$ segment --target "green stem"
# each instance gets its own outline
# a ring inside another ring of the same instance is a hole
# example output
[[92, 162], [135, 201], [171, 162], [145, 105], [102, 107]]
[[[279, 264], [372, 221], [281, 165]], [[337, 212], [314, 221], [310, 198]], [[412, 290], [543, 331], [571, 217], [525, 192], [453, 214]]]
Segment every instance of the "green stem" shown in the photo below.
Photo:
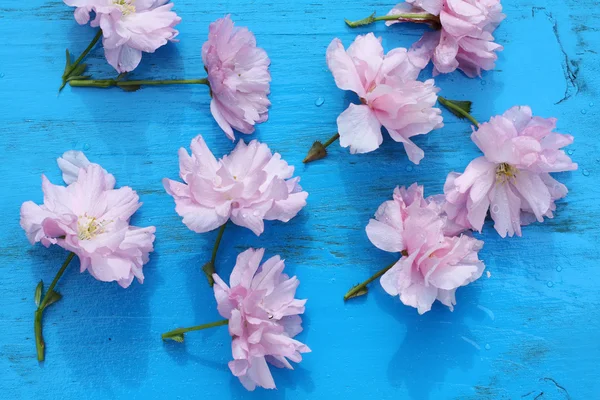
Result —
[[440, 18], [432, 14], [408, 13], [403, 13], [405, 14], [400, 14], [380, 16], [373, 19], [376, 21], [386, 21], [402, 19], [409, 20], [414, 20], [418, 22], [425, 20], [435, 20]]
[[122, 87], [148, 85], [169, 85], [192, 84], [200, 84], [209, 85], [208, 78], [203, 78], [201, 79], [175, 80], [146, 80], [120, 81], [115, 79], [97, 80], [90, 79], [88, 80], [72, 80], [68, 83], [73, 87], [95, 87], [99, 88]]
[[54, 278], [44, 297], [35, 312], [34, 325], [34, 329], [36, 342], [37, 358], [39, 362], [44, 361], [45, 355], [45, 344], [42, 333], [42, 320], [43, 312], [57, 283], [64, 273], [67, 267], [74, 257], [75, 253], [70, 253], [64, 262]]
[[89, 53], [93, 48], [102, 36], [102, 30], [99, 30], [92, 40], [88, 46], [75, 61], [75, 62], [70, 65], [65, 71], [62, 77], [62, 84], [59, 90], [62, 90], [66, 84], [67, 80], [71, 74], [75, 69], [83, 60]]
[[405, 13], [401, 14], [395, 14], [376, 17], [374, 13], [370, 16], [360, 20], [354, 21], [344, 20], [349, 27], [354, 28], [371, 24], [378, 21], [396, 21], [401, 19], [419, 23], [420, 22], [430, 22], [439, 24], [440, 20], [438, 16], [432, 14], [424, 13]]
[[383, 275], [395, 265], [399, 261], [395, 261], [395, 262], [384, 268], [362, 283], [354, 287], [346, 293], [344, 297], [344, 301], [346, 301], [353, 297], [358, 293], [365, 290], [367, 285]]
[[216, 259], [217, 253], [226, 227], [228, 223], [226, 223], [221, 226], [216, 239], [215, 244], [213, 248], [211, 260], [211, 262], [214, 266]]
[[328, 140], [324, 143], [323, 142], [323, 147], [327, 148], [330, 145], [339, 139], [340, 135], [341, 134], [337, 133]]
[[225, 230], [227, 223], [224, 223], [220, 228], [213, 248], [211, 260], [205, 264], [202, 268], [208, 280], [210, 286], [212, 287], [214, 284], [213, 274], [216, 273], [216, 269], [215, 265], [217, 253]]
[[445, 107], [463, 116], [469, 120], [477, 127], [480, 126], [478, 122], [474, 117], [464, 110], [457, 106], [453, 103], [444, 97], [438, 96], [438, 101]]
[[165, 333], [161, 335], [162, 339], [164, 340], [187, 333], [193, 331], [197, 331], [206, 329], [220, 326], [227, 325], [229, 321], [227, 320], [223, 320], [211, 323], [187, 328], [179, 328]]

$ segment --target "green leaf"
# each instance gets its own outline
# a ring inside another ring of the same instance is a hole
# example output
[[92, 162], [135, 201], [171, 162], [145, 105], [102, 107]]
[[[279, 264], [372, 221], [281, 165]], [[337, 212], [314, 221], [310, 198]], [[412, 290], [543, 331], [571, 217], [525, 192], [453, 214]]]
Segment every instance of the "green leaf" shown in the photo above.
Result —
[[375, 18], [376, 14], [374, 11], [374, 13], [367, 17], [363, 19], [355, 21], [351, 21], [345, 18], [345, 22], [348, 26], [353, 28], [361, 26], [368, 25], [376, 21]]
[[72, 62], [71, 57], [71, 56], [68, 49], [66, 49], [66, 65], [65, 70], [70, 67]]
[[50, 305], [55, 303], [61, 299], [62, 297], [62, 295], [60, 293], [53, 290], [52, 291], [48, 293], [48, 298], [45, 304], [44, 305], [44, 309]]
[[87, 64], [79, 64], [73, 69], [69, 75], [69, 77], [72, 76], [83, 76], [87, 68]]
[[38, 306], [39, 307], [43, 291], [43, 281], [41, 280], [38, 284], [35, 291], [34, 299], [36, 306]]
[[141, 87], [141, 85], [118, 85], [117, 83], [117, 86], [121, 88], [123, 91], [128, 92], [134, 92], [140, 89]]
[[472, 102], [468, 101], [452, 100], [446, 99], [445, 102], [451, 104], [462, 111], [463, 113], [451, 107], [446, 104], [442, 103], [449, 111], [460, 119], [466, 119], [466, 116], [462, 113], [471, 114]]
[[184, 334], [176, 334], [178, 335], [174, 335], [167, 338], [166, 340], [172, 340], [179, 343], [183, 343], [184, 341]]
[[[359, 297], [368, 294], [368, 289], [367, 287], [363, 287], [358, 291], [347, 297], [346, 300]], [[351, 291], [361, 285], [359, 284], [360, 285], [356, 285], [349, 291]]]
[[214, 264], [210, 261], [209, 260], [202, 268], [202, 269], [206, 276], [208, 280], [208, 282], [211, 287], [214, 285], [214, 280], [212, 276], [216, 271], [215, 270]]

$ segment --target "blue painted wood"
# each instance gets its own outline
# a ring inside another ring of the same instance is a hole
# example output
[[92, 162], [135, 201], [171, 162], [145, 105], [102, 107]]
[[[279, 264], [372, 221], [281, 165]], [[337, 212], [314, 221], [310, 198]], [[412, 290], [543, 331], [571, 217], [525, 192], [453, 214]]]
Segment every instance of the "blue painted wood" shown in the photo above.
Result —
[[[230, 339], [224, 327], [188, 336], [185, 344], [162, 344], [159, 334], [175, 327], [217, 320], [214, 299], [199, 268], [208, 258], [216, 232], [198, 236], [185, 228], [173, 210], [173, 200], [163, 192], [160, 179], [177, 176], [176, 150], [200, 132], [218, 156], [233, 148], [209, 115], [209, 97], [204, 87], [145, 88], [135, 93], [68, 88], [57, 97], [66, 46], [75, 54], [87, 46], [95, 32], [74, 22], [71, 10], [59, 1], [2, 2], [0, 8], [0, 148], [4, 155], [0, 168], [2, 178], [0, 250], [0, 391], [6, 399], [205, 398], [290, 399], [600, 399], [598, 375], [600, 315], [598, 281], [598, 209], [600, 165], [597, 140], [600, 45], [598, 2], [591, 0], [504, 0], [507, 19], [497, 31], [498, 41], [505, 46], [495, 70], [474, 81], [456, 73], [436, 79], [445, 97], [475, 101], [474, 116], [482, 121], [516, 104], [529, 104], [537, 115], [558, 117], [560, 131], [574, 134], [573, 156], [582, 169], [559, 176], [572, 191], [559, 205], [556, 219], [524, 228], [524, 237], [501, 240], [487, 224], [482, 254], [492, 275], [458, 291], [458, 306], [453, 314], [439, 305], [422, 317], [375, 286], [369, 296], [344, 305], [342, 296], [348, 288], [389, 263], [394, 257], [371, 246], [363, 229], [379, 204], [390, 197], [394, 185], [424, 184], [428, 195], [440, 192], [448, 170], [461, 170], [479, 153], [469, 139], [469, 126], [445, 112], [446, 127], [416, 141], [427, 153], [422, 165], [411, 166], [401, 147], [387, 138], [379, 151], [356, 157], [334, 146], [328, 159], [305, 167], [300, 162], [314, 139], [327, 139], [336, 130], [335, 119], [348, 103], [348, 97], [336, 88], [325, 64], [324, 49], [336, 35], [348, 45], [355, 35], [371, 28], [349, 31], [341, 18], [362, 18], [375, 9], [382, 14], [394, 4], [371, 1], [291, 1], [223, 0], [216, 2], [176, 1], [176, 10], [182, 17], [180, 41], [145, 57], [134, 77], [202, 77], [200, 50], [210, 22], [230, 11], [237, 24], [251, 28], [272, 59], [272, 109], [269, 121], [254, 134], [295, 165], [309, 196], [309, 205], [290, 224], [270, 223], [260, 239], [240, 227], [226, 231], [217, 268], [229, 272], [237, 253], [249, 246], [267, 246], [269, 255], [280, 254], [287, 259], [287, 268], [301, 278], [299, 297], [309, 298], [302, 340], [313, 349], [295, 371], [273, 371], [279, 390], [247, 393], [228, 371]], [[136, 188], [144, 204], [134, 223], [157, 226], [156, 251], [145, 269], [146, 283], [125, 290], [70, 269], [58, 286], [65, 298], [45, 312], [46, 363], [38, 367], [32, 333], [34, 287], [40, 278], [50, 281], [66, 254], [60, 249], [30, 247], [18, 225], [18, 208], [24, 200], [41, 201], [40, 174], [45, 173], [57, 183], [61, 178], [53, 160], [67, 149], [83, 150], [115, 175], [119, 184]], [[410, 26], [387, 28], [382, 23], [373, 27], [387, 50], [414, 42], [425, 28]], [[97, 48], [89, 58], [91, 72], [100, 78], [114, 75]]]

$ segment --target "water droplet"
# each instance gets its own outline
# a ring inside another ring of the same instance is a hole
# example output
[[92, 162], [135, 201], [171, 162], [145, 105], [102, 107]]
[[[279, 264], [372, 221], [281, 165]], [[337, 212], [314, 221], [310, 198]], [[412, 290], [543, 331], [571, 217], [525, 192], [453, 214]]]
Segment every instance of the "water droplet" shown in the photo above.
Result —
[[318, 108], [319, 107], [323, 105], [325, 101], [323, 97], [318, 97], [315, 102], [315, 104]]
[[4, 78], [5, 76], [5, 74], [4, 73], [0, 73], [0, 78]]
[[408, 172], [412, 172], [414, 168], [413, 167], [412, 165], [408, 165], [406, 168], [407, 173]]
[[556, 269], [557, 272], [561, 272], [562, 271], [562, 267], [561, 266], [557, 266]]
[[482, 86], [484, 86], [488, 83], [484, 80], [482, 80], [481, 83]]
[[600, 162], [600, 158], [597, 158], [596, 161], [599, 162]]
[[90, 145], [87, 143], [86, 142], [83, 146], [83, 150], [84, 150], [86, 151], [90, 149]]
[[254, 211], [253, 214], [253, 216], [258, 217], [260, 215], [259, 211]]
[[567, 151], [568, 156], [569, 155], [573, 155], [574, 151], [575, 150], [569, 149]]
[[492, 212], [495, 214], [499, 212], [499, 207], [498, 205], [494, 205], [492, 208]]
[[490, 344], [486, 344], [485, 347], [486, 350], [490, 350], [491, 348]]
[[551, 288], [554, 286], [554, 283], [550, 281], [547, 283], [547, 285], [550, 289]]
[[588, 175], [589, 177], [590, 173], [587, 169], [583, 169], [582, 172], [583, 175], [587, 177]]
[[589, 107], [594, 107], [594, 102], [590, 102], [589, 105]]
[[581, 112], [581, 113], [585, 115], [587, 112], [587, 110], [586, 109], [582, 109]]
[[242, 218], [247, 218], [247, 214], [244, 213], [242, 216]]

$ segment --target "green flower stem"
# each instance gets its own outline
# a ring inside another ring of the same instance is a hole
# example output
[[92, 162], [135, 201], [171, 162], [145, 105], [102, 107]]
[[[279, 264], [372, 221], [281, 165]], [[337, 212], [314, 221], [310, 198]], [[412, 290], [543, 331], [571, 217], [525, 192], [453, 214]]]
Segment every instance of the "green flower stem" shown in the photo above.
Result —
[[226, 227], [228, 223], [226, 223], [221, 226], [216, 239], [215, 244], [213, 248], [211, 260], [211, 263], [214, 265], [219, 247]]
[[144, 80], [120, 81], [115, 79], [99, 80], [90, 79], [80, 80], [72, 80], [68, 83], [73, 87], [95, 87], [99, 88], [122, 87], [133, 87], [145, 85], [172, 85], [195, 84], [200, 84], [209, 85], [208, 78], [203, 78], [201, 79], [175, 80]]
[[[102, 36], [102, 30], [99, 30], [92, 40], [88, 46], [75, 61], [67, 68], [63, 74], [62, 79], [62, 84], [59, 91], [63, 89], [67, 82], [67, 80], [71, 74], [75, 69], [83, 60], [89, 53], [93, 48]], [[70, 57], [67, 50], [67, 55], [70, 60]]]
[[367, 285], [383, 275], [395, 265], [396, 265], [397, 261], [384, 268], [362, 283], [354, 287], [345, 294], [344, 298], [344, 302], [355, 296], [360, 292], [365, 290]]
[[426, 22], [439, 23], [440, 20], [438, 16], [432, 14], [410, 13], [406, 13], [402, 14], [388, 15], [376, 17], [375, 14], [363, 19], [355, 21], [350, 21], [346, 19], [345, 21], [348, 26], [352, 28], [369, 25], [378, 21], [396, 21], [400, 19], [407, 20], [414, 22]]
[[323, 147], [325, 147], [326, 148], [339, 139], [340, 135], [341, 134], [337, 133], [328, 140], [324, 143], [323, 142]]
[[217, 254], [227, 223], [225, 223], [220, 227], [213, 249], [212, 253], [211, 260], [202, 267], [205, 274], [211, 287], [214, 285], [214, 280], [212, 276], [216, 271], [215, 263]]
[[75, 254], [71, 252], [59, 270], [35, 312], [34, 325], [35, 339], [36, 343], [37, 357], [38, 361], [44, 361], [45, 357], [45, 343], [43, 339], [42, 328], [42, 320], [43, 312], [47, 304], [56, 285], [75, 255]]
[[478, 128], [479, 124], [477, 120], [470, 114], [464, 110], [459, 107], [458, 107], [451, 101], [443, 97], [439, 96], [438, 95], [438, 99], [439, 103], [448, 109], [454, 112], [458, 113], [463, 116], [469, 120]]
[[215, 327], [223, 326], [228, 324], [229, 320], [223, 320], [211, 323], [187, 328], [179, 328], [165, 333], [161, 335], [162, 339], [165, 340], [172, 338], [176, 336], [180, 336], [186, 333], [193, 331], [197, 331]]

